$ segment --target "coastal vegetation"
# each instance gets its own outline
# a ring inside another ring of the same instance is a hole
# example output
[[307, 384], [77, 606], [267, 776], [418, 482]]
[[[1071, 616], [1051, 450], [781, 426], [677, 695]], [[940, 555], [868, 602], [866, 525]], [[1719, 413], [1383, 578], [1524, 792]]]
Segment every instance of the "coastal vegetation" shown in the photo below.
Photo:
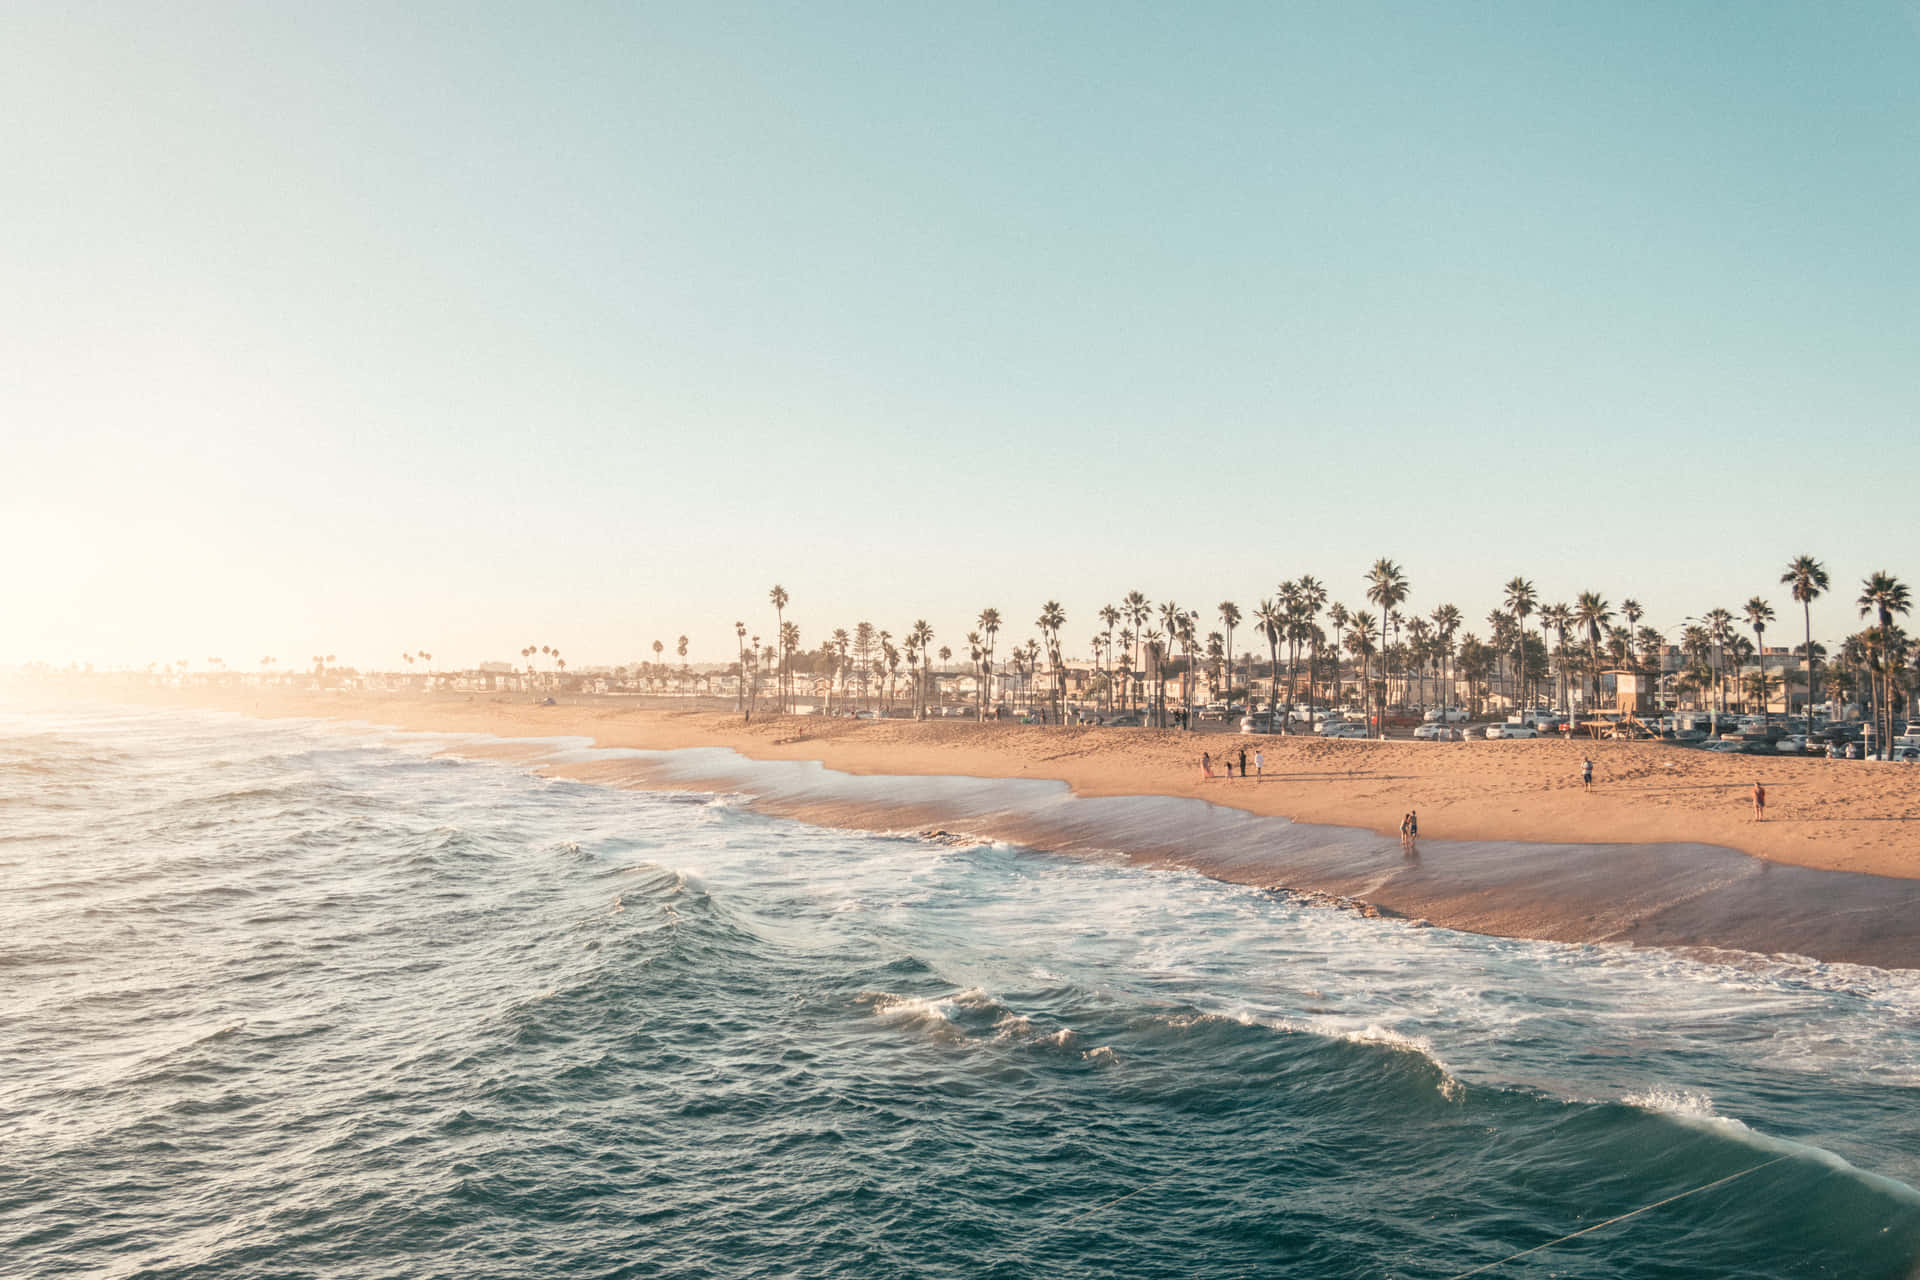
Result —
[[[655, 693], [725, 692], [739, 711], [817, 709], [914, 716], [1025, 714], [1058, 722], [1072, 713], [1164, 727], [1191, 726], [1206, 703], [1271, 714], [1277, 731], [1290, 732], [1299, 707], [1352, 705], [1364, 714], [1370, 734], [1383, 735], [1394, 709], [1453, 705], [1476, 717], [1490, 710], [1548, 706], [1580, 711], [1602, 707], [1604, 682], [1633, 677], [1665, 706], [1754, 715], [1801, 714], [1815, 704], [1855, 709], [1883, 750], [1907, 712], [1920, 671], [1920, 647], [1901, 627], [1913, 608], [1909, 585], [1885, 569], [1864, 576], [1853, 603], [1863, 628], [1824, 644], [1813, 634], [1812, 605], [1835, 589], [1829, 569], [1811, 554], [1787, 562], [1777, 581], [1801, 612], [1800, 642], [1787, 651], [1766, 646], [1779, 611], [1762, 593], [1733, 608], [1716, 605], [1665, 627], [1647, 626], [1642, 605], [1590, 588], [1551, 600], [1524, 574], [1506, 579], [1482, 630], [1465, 630], [1463, 612], [1451, 601], [1413, 611], [1415, 584], [1399, 562], [1381, 557], [1351, 583], [1365, 607], [1351, 608], [1313, 574], [1285, 580], [1248, 610], [1230, 598], [1212, 606], [1221, 630], [1203, 631], [1201, 612], [1133, 588], [1098, 609], [1084, 659], [1069, 654], [1064, 636], [1071, 619], [1058, 599], [1041, 604], [1026, 638], [1004, 647], [1008, 616], [996, 604], [983, 606], [958, 646], [941, 644], [929, 620], [916, 617], [899, 635], [864, 619], [824, 629], [809, 649], [790, 593], [777, 583], [768, 590], [772, 642], [736, 619], [732, 662], [691, 666], [689, 638], [651, 641], [652, 660], [573, 673], [557, 645], [528, 644], [513, 677], [529, 688], [603, 687]], [[353, 678], [330, 654], [313, 657], [310, 679], [324, 682]], [[437, 679], [430, 651], [402, 652], [407, 667]], [[193, 665], [183, 659], [146, 670], [178, 678]], [[1238, 644], [1239, 631], [1250, 622], [1256, 645]], [[226, 663], [208, 658], [208, 673], [225, 673]]]

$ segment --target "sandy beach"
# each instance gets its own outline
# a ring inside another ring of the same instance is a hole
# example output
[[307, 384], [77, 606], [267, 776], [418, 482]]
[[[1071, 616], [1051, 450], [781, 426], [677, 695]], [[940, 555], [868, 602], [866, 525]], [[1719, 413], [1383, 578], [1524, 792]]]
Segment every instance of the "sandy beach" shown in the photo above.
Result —
[[[488, 695], [395, 696], [250, 690], [148, 690], [141, 697], [157, 704], [208, 707], [251, 714], [360, 720], [409, 730], [521, 737], [578, 736], [602, 746], [656, 750], [726, 746], [757, 760], [813, 760], [847, 773], [1055, 779], [1080, 796], [1160, 795], [1195, 798], [1257, 814], [1393, 834], [1406, 810], [1418, 810], [1422, 838], [1436, 840], [1717, 845], [1788, 866], [1920, 879], [1920, 768], [1871, 762], [1729, 756], [1649, 743], [1519, 741], [1440, 743], [1189, 734], [1171, 731], [960, 722], [757, 716], [747, 725], [735, 714], [654, 709], [624, 699], [570, 698], [552, 706]], [[1266, 754], [1262, 781], [1202, 777], [1199, 754], [1242, 749]], [[1755, 780], [1767, 788], [1767, 818], [1755, 823], [1749, 794]], [[1580, 786], [1581, 761], [1594, 760], [1595, 789]]]

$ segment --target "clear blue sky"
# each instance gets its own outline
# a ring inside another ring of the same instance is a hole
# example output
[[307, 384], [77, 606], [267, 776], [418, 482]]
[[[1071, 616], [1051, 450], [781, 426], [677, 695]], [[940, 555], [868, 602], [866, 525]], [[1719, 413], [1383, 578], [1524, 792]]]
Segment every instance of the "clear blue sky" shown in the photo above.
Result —
[[1765, 594], [1788, 641], [1799, 624], [1777, 576], [1794, 553], [1821, 555], [1843, 599], [1815, 617], [1827, 636], [1851, 628], [1856, 581], [1877, 568], [1920, 579], [1920, 4], [1541, 4], [1508, 4], [12, 5], [1, 16], [0, 438], [10, 473], [0, 532], [17, 551], [0, 660], [341, 659], [389, 665], [416, 646], [464, 663], [554, 643], [576, 664], [630, 660], [685, 631], [698, 659], [730, 656], [736, 616], [770, 635], [769, 584], [785, 583], [806, 643], [865, 617], [898, 633], [919, 616], [955, 645], [983, 604], [1000, 607], [1016, 633], [1053, 597], [1081, 653], [1097, 608], [1133, 588], [1205, 609], [1310, 571], [1352, 606], [1376, 556], [1405, 565], [1420, 613], [1451, 600], [1476, 628], [1516, 572], [1551, 599], [1637, 596], [1656, 625]]

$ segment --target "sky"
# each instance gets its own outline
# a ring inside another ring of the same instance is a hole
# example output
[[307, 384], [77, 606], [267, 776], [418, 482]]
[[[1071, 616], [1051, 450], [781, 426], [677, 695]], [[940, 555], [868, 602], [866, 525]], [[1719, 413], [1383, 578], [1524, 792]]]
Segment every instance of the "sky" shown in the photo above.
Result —
[[1638, 598], [1656, 627], [1763, 596], [1788, 644], [1801, 624], [1778, 576], [1795, 554], [1821, 557], [1835, 583], [1813, 626], [1830, 639], [1858, 627], [1851, 602], [1868, 572], [1920, 577], [1920, 1], [1545, 4], [462, 4], [13, 4], [0, 11], [0, 534], [13, 548], [0, 662], [339, 661], [388, 668], [418, 648], [461, 666], [550, 643], [574, 666], [635, 661], [686, 633], [694, 661], [731, 658], [736, 618], [770, 638], [777, 581], [809, 647], [864, 618], [899, 635], [920, 617], [959, 652], [980, 608], [997, 606], [1017, 642], [1048, 599], [1066, 607], [1068, 652], [1085, 655], [1098, 608], [1134, 589], [1212, 614], [1228, 598], [1248, 613], [1283, 580], [1310, 572], [1354, 608], [1371, 562], [1392, 557], [1411, 580], [1410, 613], [1456, 603], [1477, 632], [1515, 574], [1549, 600]]

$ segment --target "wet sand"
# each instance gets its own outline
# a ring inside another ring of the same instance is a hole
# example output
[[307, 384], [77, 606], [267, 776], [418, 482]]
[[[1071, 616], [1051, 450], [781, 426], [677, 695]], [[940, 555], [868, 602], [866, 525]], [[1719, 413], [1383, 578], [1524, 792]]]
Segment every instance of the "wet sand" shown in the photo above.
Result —
[[[376, 723], [420, 731], [550, 740], [464, 743], [457, 753], [511, 760], [588, 782], [749, 792], [762, 810], [833, 826], [982, 836], [1064, 853], [1121, 856], [1478, 932], [1569, 941], [1717, 947], [1907, 968], [1920, 966], [1920, 768], [1851, 762], [1727, 757], [1650, 744], [1352, 742], [1053, 727], [755, 717], [643, 709], [615, 699], [577, 699], [552, 708], [481, 696], [396, 697], [161, 690], [141, 701]], [[1245, 747], [1266, 753], [1265, 782], [1200, 778], [1198, 753]], [[1410, 856], [1392, 831], [1406, 808], [1418, 807], [1425, 836]], [[1752, 823], [1747, 793], [1756, 775], [1769, 788], [1770, 821]], [[560, 736], [625, 750], [553, 755]], [[1577, 779], [1583, 754], [1596, 760], [1597, 793], [1584, 794]], [[1599, 837], [1592, 843], [1566, 842], [1569, 831]]]

